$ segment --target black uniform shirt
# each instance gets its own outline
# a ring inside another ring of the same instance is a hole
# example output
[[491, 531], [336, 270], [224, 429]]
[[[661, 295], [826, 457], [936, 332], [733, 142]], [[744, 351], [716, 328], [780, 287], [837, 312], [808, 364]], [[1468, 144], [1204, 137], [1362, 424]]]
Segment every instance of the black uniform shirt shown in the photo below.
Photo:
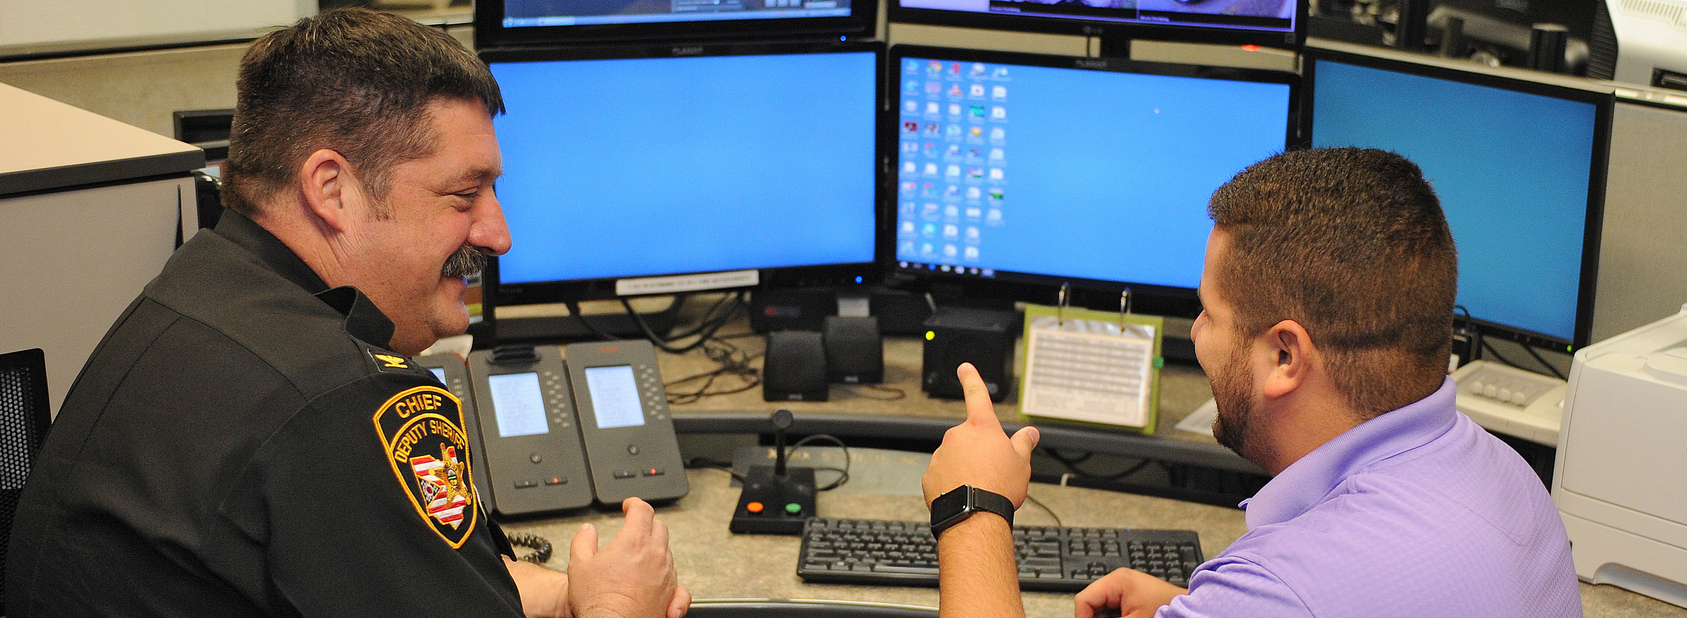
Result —
[[350, 287], [331, 289], [275, 237], [245, 217], [228, 212], [214, 231], [203, 231], [183, 246], [107, 334], [69, 392], [22, 498], [7, 566], [6, 608], [12, 616], [116, 615], [519, 616], [520, 601], [468, 476], [470, 459], [458, 404], [427, 371], [386, 348], [394, 326], [364, 295]]

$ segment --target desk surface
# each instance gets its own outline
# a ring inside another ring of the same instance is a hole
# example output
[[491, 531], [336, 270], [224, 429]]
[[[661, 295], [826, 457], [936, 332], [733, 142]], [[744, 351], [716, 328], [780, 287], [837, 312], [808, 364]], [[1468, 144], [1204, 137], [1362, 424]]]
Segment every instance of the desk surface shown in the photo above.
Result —
[[[797, 537], [731, 534], [726, 527], [739, 493], [723, 470], [689, 469], [690, 495], [658, 509], [658, 517], [669, 525], [679, 577], [697, 599], [768, 598], [867, 601], [936, 607], [936, 589], [873, 587], [803, 583], [795, 574], [799, 544]], [[1194, 529], [1200, 534], [1204, 555], [1215, 556], [1247, 530], [1240, 510], [1144, 496], [1073, 487], [1033, 484], [1030, 493], [1069, 526]], [[829, 517], [919, 520], [928, 516], [919, 496], [829, 492], [819, 495], [817, 512]], [[505, 529], [534, 533], [549, 539], [555, 549], [549, 567], [565, 570], [569, 543], [581, 523], [593, 522], [605, 544], [620, 528], [619, 513], [583, 512], [560, 518], [508, 524]], [[1687, 616], [1686, 610], [1617, 588], [1581, 584], [1584, 610], [1587, 617], [1654, 617]], [[1065, 618], [1074, 614], [1071, 593], [1026, 592], [1023, 596], [1027, 617]], [[1049, 513], [1029, 503], [1020, 509], [1017, 520], [1027, 524], [1054, 524]]]

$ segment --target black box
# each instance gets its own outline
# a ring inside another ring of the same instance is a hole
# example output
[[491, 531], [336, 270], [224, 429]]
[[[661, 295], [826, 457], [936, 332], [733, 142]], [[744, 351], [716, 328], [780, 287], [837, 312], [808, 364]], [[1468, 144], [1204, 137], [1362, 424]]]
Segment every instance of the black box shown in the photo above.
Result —
[[763, 395], [765, 401], [827, 401], [829, 393], [826, 359], [822, 333], [810, 331], [776, 331], [768, 334], [763, 370]]
[[831, 316], [825, 319], [823, 339], [829, 381], [836, 383], [863, 383], [874, 384], [882, 382], [884, 373], [883, 346], [877, 319], [873, 317], [853, 317]]
[[956, 374], [957, 367], [964, 362], [972, 363], [978, 370], [994, 401], [1000, 402], [1006, 398], [1011, 385], [1015, 325], [1019, 319], [1017, 312], [966, 308], [941, 308], [925, 322], [926, 328], [922, 372], [922, 389], [931, 396], [945, 398], [963, 398], [964, 394]]
[[749, 310], [750, 327], [757, 333], [768, 333], [785, 330], [821, 331], [825, 317], [836, 315], [839, 309], [836, 292], [828, 288], [759, 289], [752, 292]]

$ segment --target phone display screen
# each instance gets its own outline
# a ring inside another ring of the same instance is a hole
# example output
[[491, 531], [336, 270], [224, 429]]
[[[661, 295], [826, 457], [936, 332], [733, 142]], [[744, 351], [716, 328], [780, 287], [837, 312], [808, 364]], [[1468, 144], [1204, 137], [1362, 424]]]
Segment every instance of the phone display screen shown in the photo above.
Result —
[[487, 376], [500, 437], [505, 438], [548, 433], [548, 426], [538, 374], [530, 372]]
[[630, 365], [586, 368], [584, 371], [598, 427], [605, 428], [640, 426], [644, 424], [643, 411], [633, 370]]

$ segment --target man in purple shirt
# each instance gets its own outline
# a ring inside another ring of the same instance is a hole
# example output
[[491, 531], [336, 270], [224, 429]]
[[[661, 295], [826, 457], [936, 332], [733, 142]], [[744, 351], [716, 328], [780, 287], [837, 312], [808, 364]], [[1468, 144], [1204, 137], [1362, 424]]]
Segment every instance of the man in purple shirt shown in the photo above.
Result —
[[[1208, 209], [1214, 220], [1199, 293], [1205, 309], [1191, 330], [1199, 360], [1210, 378], [1219, 412], [1213, 431], [1219, 442], [1272, 473], [1274, 479], [1244, 504], [1249, 532], [1193, 574], [1187, 591], [1141, 572], [1121, 569], [1094, 583], [1076, 597], [1076, 618], [1117, 611], [1124, 617], [1427, 616], [1544, 617], [1581, 616], [1580, 599], [1565, 531], [1545, 488], [1515, 453], [1454, 409], [1454, 384], [1446, 377], [1457, 272], [1455, 247], [1437, 199], [1415, 164], [1379, 150], [1332, 149], [1285, 153], [1253, 165], [1215, 192]], [[1025, 499], [1035, 428], [1004, 437], [977, 372], [965, 365], [959, 372], [968, 396], [968, 420], [947, 433], [923, 479], [927, 502], [964, 485], [1001, 495], [1017, 507]], [[942, 614], [968, 617], [1021, 615], [1009, 527], [1003, 518], [984, 513], [949, 526], [939, 536]]]

